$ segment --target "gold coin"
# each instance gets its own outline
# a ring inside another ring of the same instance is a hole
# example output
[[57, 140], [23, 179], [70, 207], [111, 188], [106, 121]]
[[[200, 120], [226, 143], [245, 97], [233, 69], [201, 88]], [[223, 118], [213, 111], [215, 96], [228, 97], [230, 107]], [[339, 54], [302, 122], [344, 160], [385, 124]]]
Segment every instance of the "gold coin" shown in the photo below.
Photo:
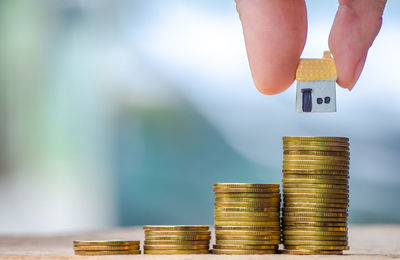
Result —
[[232, 235], [216, 235], [216, 239], [219, 241], [220, 240], [259, 240], [257, 241], [264, 240], [278, 240], [282, 237], [280, 235], [270, 236], [262, 236], [244, 235], [240, 236]]
[[349, 148], [350, 147], [348, 142], [325, 141], [304, 141], [298, 140], [294, 141], [290, 140], [284, 140], [282, 143], [282, 144], [285, 148], [285, 146], [294, 147], [292, 146], [299, 147], [306, 147], [310, 146], [315, 147], [325, 147], [329, 150], [328, 148], [335, 147]]
[[125, 240], [76, 240], [74, 241], [73, 242], [74, 246], [113, 246], [134, 245], [139, 245], [140, 243], [140, 241]]
[[272, 211], [274, 210], [268, 208], [272, 208], [274, 209], [280, 207], [281, 203], [280, 202], [268, 203], [264, 203], [236, 202], [217, 202], [215, 203], [214, 204], [214, 209], [219, 208], [224, 208], [222, 207], [231, 208], [244, 207], [248, 209], [247, 211], [252, 211], [250, 210], [255, 209], [259, 210], [261, 208], [265, 208], [267, 209], [263, 211], [265, 211], [270, 210], [268, 211]]
[[[306, 161], [307, 165], [307, 161], [316, 162], [321, 162], [328, 161], [327, 165], [331, 164], [336, 165], [334, 164], [338, 163], [341, 165], [341, 163], [345, 163], [346, 166], [350, 165], [350, 158], [349, 153], [348, 151], [340, 152], [336, 151], [332, 153], [342, 153], [340, 154], [329, 155], [325, 154], [309, 154], [312, 153], [330, 153], [332, 152], [322, 151], [295, 151], [291, 150], [289, 151], [285, 151], [283, 155], [283, 162], [288, 162], [293, 161], [292, 163], [296, 162], [301, 164], [302, 161]], [[346, 153], [349, 155], [344, 155]]]
[[168, 225], [162, 225], [156, 226], [158, 225], [154, 225], [152, 226], [143, 226], [143, 230], [148, 231], [146, 230], [163, 231], [171, 230], [182, 231], [187, 231], [194, 230], [203, 231], [207, 231], [209, 230], [209, 226], [200, 225], [196, 226], [190, 225], [192, 226], [186, 225], [174, 225], [176, 226]]
[[288, 222], [294, 221], [295, 222], [300, 222], [304, 221], [308, 222], [308, 221], [327, 222], [343, 222], [343, 223], [347, 222], [347, 218], [345, 217], [312, 217], [294, 216], [283, 216], [282, 219], [283, 221]]
[[344, 166], [348, 167], [350, 163], [347, 161], [328, 160], [298, 160], [288, 159], [284, 159], [283, 162], [284, 165], [290, 165], [294, 166], [301, 165], [321, 165], [340, 166]]
[[214, 193], [279, 193], [281, 189], [277, 188], [264, 189], [260, 188], [237, 188], [233, 189], [219, 188], [214, 188]]
[[280, 216], [280, 212], [278, 211], [276, 212], [227, 212], [229, 213], [223, 212], [215, 212], [214, 215], [216, 217], [257, 217], [278, 217]]
[[280, 239], [275, 239], [277, 240], [216, 240], [216, 243], [222, 245], [279, 245], [281, 241]]
[[181, 245], [146, 245], [144, 246], [144, 250], [166, 250], [164, 249], [171, 250], [208, 250], [209, 248], [209, 244], [205, 245], [185, 245], [179, 244]]
[[273, 203], [278, 202], [280, 201], [280, 197], [270, 198], [222, 198], [218, 197], [220, 198], [215, 198], [215, 202], [245, 202], [264, 203]]
[[298, 217], [341, 217], [339, 218], [347, 217], [348, 215], [347, 213], [333, 212], [298, 212], [295, 211], [291, 212], [283, 212], [283, 216], [291, 217], [289, 216]]
[[240, 216], [242, 217], [234, 216], [214, 216], [214, 220], [217, 221], [241, 221], [260, 222], [266, 222], [279, 221], [280, 217], [280, 216], [269, 217], [263, 216]]
[[274, 226], [270, 227], [266, 226], [222, 226], [216, 225], [215, 228], [216, 232], [219, 231], [223, 230], [228, 231], [232, 230], [237, 231], [276, 231], [280, 231], [280, 226]]
[[297, 231], [283, 230], [283, 232], [282, 232], [284, 236], [335, 236], [333, 237], [340, 236], [347, 236], [347, 231], [313, 231], [315, 230], [309, 231]]
[[141, 251], [139, 250], [115, 250], [109, 251], [105, 250], [93, 251], [75, 250], [75, 255], [126, 255], [137, 254], [141, 254]]
[[208, 240], [144, 240], [144, 245], [209, 245], [210, 241]]
[[327, 149], [325, 150], [329, 150], [330, 147], [341, 147], [349, 149], [349, 144], [344, 142], [334, 142], [316, 141], [284, 141], [283, 144], [284, 147], [310, 147], [308, 146], [317, 147], [323, 147]]
[[335, 163], [324, 161], [318, 161], [314, 162], [306, 161], [288, 161], [284, 160], [282, 166], [283, 164], [283, 170], [313, 170], [313, 169], [318, 170], [332, 170], [345, 171], [349, 171], [350, 167], [348, 163], [337, 161], [341, 163]]
[[178, 236], [180, 235], [170, 236], [163, 236], [149, 235], [145, 235], [145, 239], [148, 240], [207, 240], [211, 239], [211, 236], [207, 235], [202, 235], [188, 236], [184, 235]]
[[[284, 201], [283, 205], [283, 209], [291, 208], [306, 207], [310, 207], [319, 208], [322, 210], [326, 208], [334, 208], [347, 209], [348, 207], [348, 199], [335, 199], [336, 200], [340, 200], [340, 203], [335, 203], [322, 201], [321, 199], [331, 199], [332, 201], [332, 198], [316, 198], [318, 197], [312, 198], [299, 198], [289, 197]], [[309, 202], [313, 200], [312, 199], [315, 199], [315, 202]], [[345, 201], [346, 201], [347, 200], [347, 203], [341, 203]], [[312, 200], [305, 200], [307, 199], [311, 199]]]
[[345, 152], [349, 152], [349, 147], [341, 146], [318, 146], [306, 145], [308, 146], [302, 145], [303, 146], [297, 145], [288, 145], [284, 144], [282, 148], [286, 151], [291, 151], [289, 150], [296, 151], [334, 151]]
[[344, 180], [348, 181], [350, 177], [349, 176], [337, 175], [332, 175], [334, 174], [329, 175], [311, 174], [303, 173], [305, 174], [299, 174], [295, 173], [291, 174], [292, 173], [287, 173], [283, 175], [283, 180], [288, 181], [286, 180], [305, 179], [310, 179], [315, 180], [313, 179], [332, 180], [340, 180], [344, 181]]
[[[315, 174], [330, 175], [333, 174], [329, 172], [337, 172], [337, 175], [344, 176], [349, 176], [349, 172], [350, 170], [349, 166], [324, 165], [305, 165], [283, 164], [282, 167], [282, 171], [285, 176], [286, 171], [287, 172], [293, 173], [294, 172], [298, 174], [301, 172], [308, 175], [311, 174]], [[317, 173], [314, 171], [325, 171], [322, 173]]]
[[305, 226], [315, 226], [334, 227], [347, 227], [347, 223], [345, 222], [337, 222], [319, 221], [290, 221], [282, 220], [282, 226], [292, 226], [294, 225], [300, 228], [300, 227]]
[[160, 231], [146, 230], [145, 233], [146, 235], [150, 235], [173, 236], [178, 236], [176, 235], [183, 236], [192, 236], [203, 235], [207, 235], [207, 236], [211, 235], [211, 231]]
[[284, 160], [318, 160], [322, 161], [326, 160], [333, 161], [341, 161], [347, 162], [351, 159], [350, 158], [349, 156], [345, 156], [327, 155], [312, 155], [304, 154], [306, 155], [290, 154], [284, 154], [283, 157]]
[[348, 171], [350, 167], [346, 166], [342, 166], [326, 165], [301, 165], [299, 164], [295, 165], [287, 164], [283, 164], [282, 169], [285, 170], [329, 170]]
[[348, 180], [332, 179], [334, 180], [326, 179], [305, 179], [295, 178], [297, 179], [284, 178], [282, 181], [283, 185], [296, 184], [316, 184], [343, 185], [347, 185], [349, 184]]
[[314, 136], [283, 136], [282, 139], [284, 141], [315, 141], [330, 142], [328, 141], [337, 142], [342, 142], [347, 143], [349, 142], [349, 138], [345, 137], [332, 137]]
[[312, 194], [345, 194], [347, 195], [349, 191], [349, 186], [346, 184], [342, 185], [338, 185], [336, 189], [330, 186], [325, 186], [324, 188], [324, 185], [329, 185], [331, 184], [326, 184], [306, 183], [302, 184], [298, 183], [285, 183], [283, 189], [283, 197], [287, 194], [303, 194], [307, 195], [311, 193]]
[[174, 250], [162, 249], [160, 250], [144, 250], [144, 254], [151, 254], [164, 255], [168, 255], [185, 254], [208, 254], [209, 252], [208, 248], [207, 250]]
[[299, 227], [293, 226], [283, 226], [283, 232], [291, 231], [308, 232], [316, 232], [314, 231], [323, 232], [345, 232], [348, 230], [347, 227], [331, 227], [313, 226], [303, 226]]
[[256, 222], [246, 221], [214, 221], [215, 225], [226, 226], [279, 226], [281, 222], [277, 221], [265, 222], [260, 221]]
[[284, 199], [288, 195], [299, 197], [300, 196], [296, 194], [318, 194], [316, 195], [322, 194], [326, 194], [337, 195], [335, 194], [342, 195], [346, 195], [346, 197], [349, 193], [349, 190], [329, 189], [317, 189], [319, 188], [314, 189], [310, 188], [311, 189], [292, 188], [283, 188], [283, 195]]
[[343, 213], [347, 213], [347, 208], [328, 208], [310, 207], [284, 207], [283, 209], [282, 207], [282, 212], [317, 212], [326, 213], [330, 212], [335, 213], [333, 212]]
[[267, 222], [275, 221], [279, 221], [280, 217], [278, 216], [273, 217], [257, 216], [248, 216], [240, 217], [234, 216], [226, 217], [228, 216], [223, 217], [219, 216], [214, 216], [214, 220], [217, 221], [252, 221], [256, 222], [260, 221]]
[[343, 157], [350, 158], [350, 152], [348, 151], [313, 151], [295, 150], [284, 150], [283, 152], [284, 156], [287, 155], [291, 155], [291, 156], [295, 155], [299, 155], [302, 156], [307, 155], [312, 156], [310, 155], [321, 156], [338, 156]]
[[299, 166], [318, 166], [322, 165], [335, 166], [349, 167], [350, 164], [349, 161], [328, 160], [298, 160], [288, 159], [284, 159], [283, 161], [283, 165], [290, 166], [294, 166], [292, 167]]
[[221, 249], [246, 250], [261, 250], [259, 249], [266, 250], [274, 250], [278, 249], [278, 245], [226, 245], [214, 244], [213, 247], [215, 249]]
[[285, 249], [296, 250], [349, 250], [349, 246], [333, 245], [284, 245]]
[[323, 198], [310, 198], [292, 197], [284, 197], [284, 200], [282, 200], [286, 203], [287, 201], [288, 203], [293, 202], [315, 203], [325, 203], [342, 204], [348, 204], [348, 199], [341, 199]]
[[280, 184], [275, 184], [257, 183], [214, 183], [213, 186], [215, 188], [256, 188], [269, 189], [271, 188], [276, 189], [280, 187]]
[[326, 246], [333, 245], [347, 246], [349, 242], [345, 241], [338, 241], [312, 240], [293, 240], [285, 239], [283, 243], [284, 243], [285, 247], [287, 245], [298, 245], [296, 246], [303, 245], [322, 245]]
[[280, 210], [280, 205], [277, 205], [277, 207], [263, 206], [265, 207], [224, 207], [214, 207], [214, 211], [217, 212], [279, 212]]
[[284, 254], [297, 255], [341, 255], [344, 253], [340, 250], [282, 250], [278, 253]]
[[292, 188], [283, 188], [283, 191], [284, 199], [286, 194], [308, 193], [325, 194], [346, 194], [346, 196], [349, 192], [349, 190], [340, 189], [342, 190], [336, 189], [316, 189], [308, 188], [310, 189]]
[[130, 245], [126, 246], [74, 246], [74, 250], [83, 251], [89, 251], [93, 250], [98, 251], [103, 251], [122, 250], [140, 250], [140, 246], [138, 245]]
[[346, 209], [348, 208], [348, 204], [346, 203], [336, 203], [318, 202], [297, 202], [293, 200], [284, 202], [283, 207], [284, 209], [291, 207], [295, 208], [296, 207], [311, 207], [324, 209], [325, 208], [337, 208]]
[[294, 197], [301, 198], [323, 198], [340, 199], [348, 199], [350, 195], [346, 194], [341, 194], [319, 193], [286, 193], [284, 194], [285, 198], [296, 198]]
[[267, 207], [272, 206], [279, 207], [280, 203], [280, 198], [279, 200], [267, 202], [216, 202], [215, 201], [214, 206], [219, 207], [250, 207], [259, 208], [265, 206]]
[[296, 178], [306, 178], [310, 176], [314, 176], [315, 179], [338, 179], [342, 178], [342, 180], [348, 180], [350, 179], [349, 174], [349, 170], [345, 171], [339, 170], [312, 170], [308, 169], [298, 170], [287, 170], [283, 169], [282, 171], [283, 175], [283, 179], [289, 179], [290, 176], [296, 176]]
[[220, 235], [245, 236], [251, 235], [254, 236], [280, 236], [281, 232], [282, 231], [276, 230], [278, 231], [255, 231], [237, 230], [216, 230], [215, 232], [216, 236]]
[[348, 156], [328, 156], [304, 155], [300, 155], [284, 154], [283, 157], [283, 164], [301, 164], [299, 165], [307, 164], [316, 165], [314, 164], [321, 165], [319, 164], [326, 165], [339, 165], [348, 166], [350, 163], [350, 157]]
[[246, 255], [265, 254], [275, 254], [276, 252], [276, 250], [257, 250], [235, 249], [237, 250], [231, 249], [213, 249], [210, 251], [214, 254], [218, 254], [237, 255]]
[[331, 170], [311, 169], [282, 169], [282, 173], [283, 173], [285, 177], [288, 174], [293, 175], [291, 174], [302, 175], [313, 175], [318, 176], [316, 175], [323, 176], [328, 176], [326, 177], [333, 176], [339, 176], [348, 178], [349, 174], [349, 170]]
[[281, 194], [277, 192], [275, 193], [216, 193], [215, 196], [216, 200], [218, 198], [259, 198], [280, 198]]
[[325, 240], [332, 241], [347, 241], [347, 236], [306, 236], [288, 235], [284, 235], [283, 237], [283, 241], [290, 240], [299, 240], [312, 241], [316, 240], [317, 241], [327, 241]]
[[310, 183], [312, 184], [306, 183], [284, 183], [283, 186], [285, 188], [291, 188], [310, 189], [324, 189], [328, 190], [335, 189], [342, 190], [346, 190], [350, 187], [349, 186], [348, 184], [320, 184]]

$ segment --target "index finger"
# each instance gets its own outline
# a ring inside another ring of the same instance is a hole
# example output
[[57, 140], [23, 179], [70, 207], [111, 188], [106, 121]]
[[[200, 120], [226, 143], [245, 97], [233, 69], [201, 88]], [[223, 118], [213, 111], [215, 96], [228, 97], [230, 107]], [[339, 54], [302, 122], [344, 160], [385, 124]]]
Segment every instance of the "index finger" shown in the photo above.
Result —
[[237, 8], [242, 24], [245, 41], [251, 72], [256, 86], [260, 92], [270, 95], [279, 93], [287, 89], [294, 81], [298, 62], [306, 41], [307, 27], [307, 23], [306, 6], [304, 0], [236, 0]]

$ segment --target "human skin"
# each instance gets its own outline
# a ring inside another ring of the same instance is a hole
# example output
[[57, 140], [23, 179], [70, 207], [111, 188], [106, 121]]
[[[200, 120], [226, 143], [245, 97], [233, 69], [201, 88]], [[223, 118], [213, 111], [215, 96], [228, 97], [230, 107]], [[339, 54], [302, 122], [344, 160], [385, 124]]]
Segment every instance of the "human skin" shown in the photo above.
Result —
[[[277, 94], [287, 89], [295, 81], [296, 68], [305, 44], [307, 33], [307, 12], [305, 0], [236, 0], [236, 5], [242, 24], [247, 53], [254, 82], [258, 90], [264, 94], [270, 95]], [[338, 76], [337, 83], [342, 87], [351, 90], [357, 81], [365, 63], [368, 51], [381, 28], [383, 12], [386, 4], [386, 0], [338, 0], [339, 5], [329, 37], [329, 48], [335, 60]]]

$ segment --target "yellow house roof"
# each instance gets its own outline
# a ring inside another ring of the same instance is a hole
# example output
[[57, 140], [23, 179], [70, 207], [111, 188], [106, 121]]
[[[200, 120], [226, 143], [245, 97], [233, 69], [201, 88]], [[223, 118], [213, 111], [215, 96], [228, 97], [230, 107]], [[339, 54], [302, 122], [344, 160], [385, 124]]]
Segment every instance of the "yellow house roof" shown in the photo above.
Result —
[[328, 79], [336, 79], [337, 75], [335, 63], [329, 51], [325, 51], [323, 59], [300, 59], [296, 73], [296, 81], [312, 81]]

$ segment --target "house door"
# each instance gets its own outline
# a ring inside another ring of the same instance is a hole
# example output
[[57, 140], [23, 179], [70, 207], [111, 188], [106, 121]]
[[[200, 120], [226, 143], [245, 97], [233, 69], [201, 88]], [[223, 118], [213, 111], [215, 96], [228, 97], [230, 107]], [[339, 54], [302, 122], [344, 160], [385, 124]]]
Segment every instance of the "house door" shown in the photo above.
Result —
[[303, 112], [311, 112], [312, 110], [312, 89], [310, 88], [304, 88], [306, 89], [301, 89], [302, 95], [302, 108]]

